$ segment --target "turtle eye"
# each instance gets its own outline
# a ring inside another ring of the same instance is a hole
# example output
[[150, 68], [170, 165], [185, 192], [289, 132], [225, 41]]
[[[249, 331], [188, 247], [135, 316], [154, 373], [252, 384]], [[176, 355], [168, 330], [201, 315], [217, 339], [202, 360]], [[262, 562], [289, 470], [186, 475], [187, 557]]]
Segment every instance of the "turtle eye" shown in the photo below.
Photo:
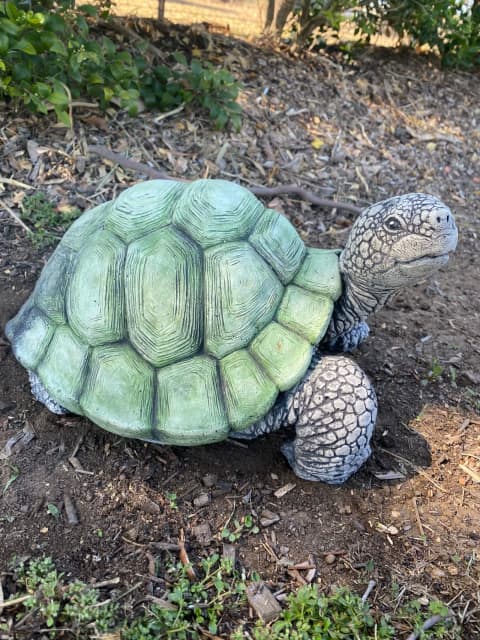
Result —
[[395, 216], [391, 216], [386, 220], [385, 225], [388, 231], [397, 231], [402, 229], [403, 227], [402, 223], [399, 218]]

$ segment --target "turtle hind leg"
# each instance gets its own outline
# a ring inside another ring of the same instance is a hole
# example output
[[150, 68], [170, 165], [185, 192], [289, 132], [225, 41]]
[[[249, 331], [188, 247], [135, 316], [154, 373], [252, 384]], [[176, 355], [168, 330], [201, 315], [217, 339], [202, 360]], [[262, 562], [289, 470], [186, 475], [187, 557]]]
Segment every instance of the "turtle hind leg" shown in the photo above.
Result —
[[37, 375], [31, 371], [28, 371], [30, 384], [32, 393], [36, 400], [45, 405], [51, 412], [59, 415], [63, 415], [69, 413], [69, 411], [58, 403], [51, 397], [43, 384]]
[[341, 484], [357, 471], [370, 455], [370, 440], [374, 429], [377, 411], [377, 402], [375, 392], [369, 379], [356, 363], [343, 356], [321, 356], [297, 392], [298, 414], [295, 440], [283, 444], [282, 451], [297, 475], [301, 478], [333, 484]]

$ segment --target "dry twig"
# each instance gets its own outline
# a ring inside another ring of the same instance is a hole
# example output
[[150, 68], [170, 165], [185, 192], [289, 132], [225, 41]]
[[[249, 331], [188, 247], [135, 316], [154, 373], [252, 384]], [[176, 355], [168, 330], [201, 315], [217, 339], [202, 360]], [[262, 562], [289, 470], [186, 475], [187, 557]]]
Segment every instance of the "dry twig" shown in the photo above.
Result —
[[376, 581], [374, 580], [370, 580], [364, 593], [361, 598], [361, 602], [365, 603], [373, 589], [374, 589], [376, 585]]
[[33, 232], [21, 219], [8, 205], [0, 200], [0, 207], [4, 209], [29, 235], [33, 235]]
[[196, 576], [195, 572], [190, 562], [185, 546], [184, 532], [182, 528], [178, 542], [179, 548], [179, 556], [181, 563], [185, 566], [187, 575], [190, 580], [195, 580]]
[[424, 530], [422, 524], [416, 500], [416, 499], [415, 495], [412, 499], [412, 501], [414, 508], [417, 524], [419, 531], [420, 534], [423, 538], [425, 535]]

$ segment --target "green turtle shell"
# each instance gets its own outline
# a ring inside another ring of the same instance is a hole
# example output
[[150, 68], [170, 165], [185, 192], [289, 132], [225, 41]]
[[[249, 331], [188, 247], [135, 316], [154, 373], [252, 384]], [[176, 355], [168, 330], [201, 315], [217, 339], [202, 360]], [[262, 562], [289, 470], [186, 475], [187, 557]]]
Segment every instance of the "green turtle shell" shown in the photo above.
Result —
[[163, 443], [193, 445], [223, 440], [231, 430], [242, 430], [262, 418], [271, 409], [280, 391], [289, 390], [303, 377], [310, 363], [314, 347], [324, 335], [341, 288], [337, 252], [307, 248], [287, 218], [264, 206], [247, 189], [222, 180], [200, 180], [187, 185], [171, 181], [154, 180], [128, 188], [115, 200], [99, 206], [82, 215], [67, 232], [46, 265], [30, 298], [6, 327], [17, 359], [28, 369], [36, 373], [54, 400], [70, 411], [86, 416], [103, 428], [121, 435]]

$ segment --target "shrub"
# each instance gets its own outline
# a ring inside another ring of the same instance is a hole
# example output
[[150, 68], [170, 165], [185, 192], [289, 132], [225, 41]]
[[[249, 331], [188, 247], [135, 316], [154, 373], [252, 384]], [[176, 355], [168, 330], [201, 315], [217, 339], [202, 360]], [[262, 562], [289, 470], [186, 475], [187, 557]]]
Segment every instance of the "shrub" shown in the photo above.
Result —
[[141, 42], [132, 53], [119, 47], [116, 43], [106, 36], [94, 37], [91, 26], [99, 18], [108, 18], [109, 2], [96, 6], [87, 4], [75, 8], [73, 0], [54, 1], [50, 0], [33, 4], [33, 9], [23, 8], [12, 0], [0, 1], [0, 97], [12, 101], [14, 105], [22, 105], [34, 112], [44, 114], [53, 109], [59, 121], [71, 125], [70, 106], [72, 99], [83, 97], [95, 99], [103, 109], [113, 100], [132, 114], [136, 113], [140, 95], [148, 108], [165, 109], [185, 103], [204, 110], [219, 129], [231, 122], [238, 129], [240, 121], [240, 107], [235, 103], [240, 86], [227, 71], [215, 69], [210, 63], [201, 63], [195, 60], [188, 64], [185, 58], [177, 57], [177, 65], [173, 68], [151, 65], [140, 56], [145, 48]]
[[411, 40], [412, 45], [427, 45], [437, 52], [444, 66], [459, 66], [467, 68], [480, 64], [480, 2], [476, 0], [471, 5], [457, 0], [418, 0], [414, 2], [402, 2], [387, 0], [360, 0], [353, 17], [359, 33], [365, 34], [367, 39], [387, 25], [401, 37], [408, 36]]
[[416, 0], [414, 2], [391, 0], [283, 0], [276, 16], [276, 32], [279, 37], [287, 27], [295, 49], [318, 44], [320, 36], [326, 31], [338, 35], [342, 24], [347, 21], [353, 22], [357, 33], [367, 41], [374, 35], [382, 32], [387, 26], [401, 38], [405, 37], [409, 38], [412, 46], [427, 45], [438, 54], [443, 66], [458, 66], [469, 68], [480, 64], [480, 0], [474, 0], [470, 3], [459, 0]]

